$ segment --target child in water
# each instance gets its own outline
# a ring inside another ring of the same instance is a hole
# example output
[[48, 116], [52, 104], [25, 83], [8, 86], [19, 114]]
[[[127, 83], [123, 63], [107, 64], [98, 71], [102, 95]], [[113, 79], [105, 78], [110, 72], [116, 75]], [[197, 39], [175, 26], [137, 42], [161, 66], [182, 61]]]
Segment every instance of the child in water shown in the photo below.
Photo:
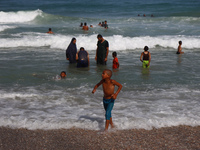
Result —
[[[104, 108], [106, 112], [105, 116], [106, 120], [105, 127], [105, 131], [107, 131], [110, 123], [112, 129], [113, 127], [114, 129], [114, 123], [113, 125], [112, 119], [111, 112], [113, 108], [115, 100], [122, 87], [122, 85], [114, 80], [111, 79], [112, 73], [112, 71], [107, 69], [105, 69], [102, 74], [102, 80], [97, 84], [95, 86], [92, 92], [93, 93], [95, 93], [97, 88], [102, 84], [103, 88], [104, 95], [103, 100], [103, 102]], [[118, 86], [118, 90], [114, 94], [115, 86], [115, 85]]]
[[66, 72], [64, 71], [63, 70], [60, 74], [60, 79], [64, 79], [66, 76]]
[[182, 52], [182, 46], [181, 48], [182, 42], [182, 41], [177, 42], [179, 43], [178, 49], [176, 53], [177, 54], [183, 54], [185, 52]]
[[144, 48], [144, 52], [142, 52], [140, 57], [140, 61], [143, 62], [143, 68], [149, 68], [150, 66], [151, 57], [151, 53], [147, 51], [149, 50], [148, 46], [145, 46]]
[[115, 52], [113, 52], [112, 55], [114, 59], [113, 60], [113, 69], [115, 69], [119, 68], [119, 64], [117, 56], [117, 53]]

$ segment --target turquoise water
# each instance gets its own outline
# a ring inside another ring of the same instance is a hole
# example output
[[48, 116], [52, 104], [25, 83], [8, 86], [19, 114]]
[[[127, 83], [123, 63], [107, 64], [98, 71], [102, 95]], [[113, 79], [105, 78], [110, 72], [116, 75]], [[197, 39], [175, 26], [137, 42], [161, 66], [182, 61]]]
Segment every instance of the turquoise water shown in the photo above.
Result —
[[[195, 126], [200, 125], [200, 112], [199, 108], [200, 104], [200, 71], [198, 66], [200, 54], [200, 29], [199, 25], [200, 21], [200, 2], [195, 0], [189, 1], [181, 1], [177, 0], [168, 2], [160, 0], [140, 1], [82, 1], [76, 0], [72, 2], [67, 2], [63, 0], [35, 1], [28, 2], [23, 0], [15, 1], [0, 1], [0, 99], [0, 126], [8, 126], [16, 128], [24, 127], [30, 129], [48, 129], [69, 128], [74, 127], [98, 130], [104, 128], [104, 112], [102, 104], [102, 99], [103, 95], [101, 86], [94, 95], [91, 92], [96, 83], [101, 80], [101, 74], [104, 69], [111, 69], [112, 65], [112, 52], [117, 51], [120, 67], [118, 71], [113, 72], [113, 78], [124, 86], [119, 94], [113, 110], [113, 121], [119, 129], [143, 128], [147, 129], [178, 125], [188, 125]], [[90, 67], [86, 69], [79, 69], [67, 62], [65, 56], [65, 50], [73, 37], [77, 37], [77, 48], [83, 47], [89, 52], [90, 60]], [[109, 43], [110, 47], [107, 66], [97, 66], [94, 59], [97, 41], [96, 37], [100, 32]], [[150, 69], [143, 69], [139, 57], [145, 45], [149, 46], [152, 57]], [[79, 26], [81, 22], [86, 22], [95, 26], [87, 31], [82, 31]], [[179, 40], [183, 40], [183, 55], [175, 55]], [[98, 22], [108, 20], [109, 29], [107, 30], [97, 26]], [[63, 80], [58, 80], [58, 75], [63, 70], [67, 72], [67, 78]], [[50, 26], [55, 34], [51, 35], [46, 34]], [[150, 17], [152, 13], [155, 17]], [[142, 16], [146, 13], [146, 17]]]

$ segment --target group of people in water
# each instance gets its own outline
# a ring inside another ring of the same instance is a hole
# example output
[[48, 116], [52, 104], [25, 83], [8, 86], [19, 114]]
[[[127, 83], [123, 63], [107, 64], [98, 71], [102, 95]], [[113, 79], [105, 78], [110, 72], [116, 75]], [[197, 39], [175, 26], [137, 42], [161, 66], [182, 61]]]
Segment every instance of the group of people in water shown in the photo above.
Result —
[[76, 42], [76, 38], [72, 38], [72, 39], [67, 49], [66, 50], [66, 59], [69, 60], [70, 63], [77, 63], [77, 66], [78, 68], [83, 67], [88, 67], [89, 65], [89, 55], [87, 51], [82, 47], [81, 47], [79, 51], [77, 51]]
[[[77, 51], [76, 42], [76, 38], [72, 38], [72, 39], [69, 45], [66, 50], [66, 59], [69, 60], [70, 63], [77, 63], [77, 67], [88, 67], [89, 65], [89, 56], [88, 52], [83, 48], [85, 47], [81, 47], [79, 51]], [[97, 35], [97, 39], [98, 39], [96, 52], [95, 59], [97, 63], [98, 64], [102, 65], [106, 65], [107, 61], [107, 59], [109, 51], [109, 44], [107, 40], [105, 40], [101, 34], [99, 34]], [[120, 66], [119, 65], [117, 57], [117, 53], [115, 52], [113, 52], [113, 59], [114, 57], [113, 65], [114, 63], [113, 68], [116, 68], [116, 66]]]
[[[115, 126], [112, 120], [112, 117], [111, 112], [114, 106], [114, 103], [118, 95], [122, 88], [122, 85], [116, 81], [112, 79], [111, 80], [112, 75], [112, 71], [108, 69], [105, 69], [102, 74], [102, 80], [95, 85], [93, 90], [92, 93], [94, 94], [99, 86], [102, 85], [103, 89], [104, 96], [103, 97], [103, 106], [105, 110], [105, 131], [107, 131], [109, 127], [110, 125], [112, 129], [116, 127]], [[78, 52], [77, 53], [76, 41], [75, 37], [74, 39], [73, 37], [69, 45], [66, 50], [66, 59], [71, 63], [77, 63], [77, 67], [88, 67], [89, 65], [89, 55], [87, 51], [86, 51], [82, 46]], [[107, 60], [109, 51], [109, 44], [107, 40], [105, 40], [101, 34], [98, 34], [97, 37], [98, 40], [97, 45], [96, 53], [95, 57], [96, 63], [102, 65], [106, 65]], [[151, 53], [147, 50], [149, 50], [148, 46], [144, 46], [144, 52], [142, 52], [140, 56], [140, 60], [143, 64], [143, 68], [148, 68], [150, 67], [151, 57]], [[112, 53], [113, 59], [113, 63], [112, 68], [115, 69], [119, 68], [119, 64], [116, 51]], [[182, 49], [181, 44], [182, 46], [182, 41], [179, 41], [179, 44], [178, 49], [176, 54], [183, 54]], [[62, 71], [60, 75], [62, 79], [66, 77], [66, 72]], [[118, 88], [116, 92], [115, 91], [115, 86], [119, 87]]]
[[98, 25], [104, 28], [108, 29], [108, 27], [107, 20], [101, 22], [100, 21]]
[[[81, 29], [86, 31], [89, 30], [89, 28], [86, 22], [84, 23], [81, 22], [80, 27], [83, 28]], [[99, 22], [99, 24], [98, 25], [105, 28], [106, 29], [108, 29], [108, 25], [106, 19], [105, 21]], [[93, 25], [90, 25], [90, 28], [93, 28]]]
[[[86, 31], [90, 29], [89, 28], [86, 22], [82, 23], [81, 21], [80, 26], [82, 29], [82, 30]], [[98, 25], [106, 29], [108, 29], [108, 25], [106, 19], [105, 21], [99, 22], [99, 24]], [[49, 34], [53, 34], [52, 30], [50, 27], [47, 33]], [[90, 28], [93, 28], [93, 25], [90, 25]]]
[[[69, 60], [70, 63], [77, 63], [77, 66], [78, 68], [83, 67], [88, 67], [90, 63], [89, 58], [89, 54], [85, 49], [84, 47], [81, 47], [79, 51], [77, 51], [76, 42], [76, 38], [72, 38], [72, 39], [69, 45], [66, 50], [66, 59]], [[97, 37], [98, 40], [97, 45], [96, 53], [95, 57], [96, 63], [102, 65], [106, 65], [109, 51], [109, 44], [107, 40], [105, 40], [101, 34], [98, 34]], [[144, 52], [142, 52], [140, 56], [140, 60], [142, 63], [143, 68], [148, 68], [150, 67], [151, 57], [151, 53], [147, 50], [149, 50], [148, 46], [145, 46], [144, 48]], [[112, 68], [115, 69], [119, 68], [119, 62], [117, 56], [117, 52], [113, 52], [112, 54], [113, 58], [113, 63]], [[179, 43], [178, 49], [176, 53], [177, 54], [183, 54], [181, 44], [182, 46], [182, 41], [177, 42]], [[61, 78], [65, 78], [66, 76], [66, 72], [62, 71], [60, 75]], [[49, 30], [47, 33], [52, 34], [54, 34], [53, 33], [50, 27]], [[105, 21], [105, 24], [107, 24], [107, 21]], [[83, 25], [87, 25], [86, 23]]]
[[[112, 79], [111, 80], [112, 75], [112, 71], [108, 69], [105, 69], [102, 74], [102, 80], [94, 86], [94, 88], [92, 92], [94, 94], [99, 86], [102, 85], [103, 89], [104, 96], [103, 97], [103, 106], [105, 110], [105, 120], [106, 118], [105, 127], [105, 131], [107, 131], [110, 124], [111, 128], [115, 127], [113, 123], [112, 118], [111, 112], [113, 108], [115, 100], [117, 97], [122, 88], [122, 85], [116, 81]], [[89, 58], [89, 54], [85, 49], [84, 47], [80, 47], [80, 48], [77, 52], [76, 39], [77, 38], [72, 38], [72, 39], [66, 50], [66, 58], [69, 62], [70, 63], [77, 63], [77, 68], [84, 67], [88, 67], [90, 63]], [[97, 46], [95, 58], [97, 64], [100, 65], [106, 65], [107, 63], [109, 51], [109, 42], [103, 38], [102, 34], [98, 34], [97, 37], [98, 41], [97, 42]], [[144, 52], [142, 52], [140, 56], [140, 60], [142, 63], [143, 68], [148, 68], [150, 67], [151, 57], [151, 53], [148, 51], [149, 49], [148, 45], [144, 47]], [[117, 52], [114, 51], [112, 54], [113, 60], [112, 68], [115, 69], [119, 68], [119, 62], [117, 56]], [[182, 46], [182, 41], [178, 41], [179, 45], [176, 54], [183, 54], [181, 44]], [[107, 29], [108, 28], [107, 21], [103, 21], [105, 22], [99, 22], [99, 24], [98, 25]], [[86, 21], [85, 24], [81, 23], [80, 28], [81, 26], [83, 30], [89, 30], [89, 26], [88, 28]], [[66, 77], [66, 73], [67, 72], [63, 71], [60, 74], [60, 78], [62, 79]], [[50, 27], [47, 33], [52, 34], [54, 34], [53, 33]], [[119, 87], [118, 88], [116, 92], [115, 91], [115, 86]], [[94, 27], [91, 24], [90, 27]]]
[[[78, 68], [83, 67], [88, 67], [89, 65], [89, 53], [83, 48], [85, 47], [81, 47], [79, 51], [77, 51], [76, 42], [76, 38], [72, 38], [72, 39], [69, 45], [66, 50], [66, 59], [69, 60], [70, 63], [77, 63], [77, 66]], [[103, 38], [104, 37], [100, 34], [98, 34], [97, 37], [98, 40], [97, 45], [96, 53], [95, 57], [96, 63], [102, 65], [106, 65], [109, 51], [109, 42]], [[147, 46], [144, 47], [144, 52], [142, 52], [140, 56], [140, 60], [142, 63], [143, 68], [148, 68], [150, 67], [151, 57], [151, 53], [147, 50], [149, 50], [149, 47]], [[115, 69], [119, 68], [119, 64], [117, 56], [117, 52], [113, 52], [112, 54], [113, 58], [113, 63], [112, 68]], [[179, 45], [176, 54], [183, 54], [181, 44], [182, 46], [182, 41], [179, 41]]]
[[[72, 39], [69, 45], [66, 50], [66, 59], [69, 60], [70, 63], [77, 63], [77, 66], [78, 68], [83, 67], [88, 67], [90, 63], [89, 58], [89, 54], [85, 49], [84, 47], [81, 47], [79, 51], [77, 51], [76, 42], [76, 38], [72, 38]], [[98, 40], [97, 45], [96, 53], [95, 57], [96, 63], [102, 65], [106, 65], [109, 51], [109, 44], [107, 40], [105, 40], [101, 34], [98, 34], [97, 37]], [[148, 68], [150, 67], [151, 57], [151, 53], [147, 50], [149, 50], [148, 46], [145, 46], [144, 48], [144, 52], [142, 52], [140, 56], [140, 60], [142, 63], [143, 68]], [[112, 68], [115, 69], [119, 68], [119, 62], [117, 56], [117, 52], [113, 52], [112, 54], [113, 58], [113, 63]], [[177, 42], [179, 43], [178, 49], [176, 53], [177, 54], [183, 54], [181, 44], [182, 46], [182, 41]], [[66, 72], [62, 71], [60, 75], [61, 78], [65, 78], [66, 76]], [[49, 30], [47, 33], [52, 34], [54, 34], [53, 33], [50, 27]], [[107, 25], [107, 21], [104, 22], [105, 28]], [[83, 27], [88, 24], [85, 23]]]
[[[141, 16], [146, 17], [146, 14], [140, 15], [142, 14], [138, 14], [138, 18], [139, 17]], [[149, 16], [154, 17], [154, 15], [152, 14]]]

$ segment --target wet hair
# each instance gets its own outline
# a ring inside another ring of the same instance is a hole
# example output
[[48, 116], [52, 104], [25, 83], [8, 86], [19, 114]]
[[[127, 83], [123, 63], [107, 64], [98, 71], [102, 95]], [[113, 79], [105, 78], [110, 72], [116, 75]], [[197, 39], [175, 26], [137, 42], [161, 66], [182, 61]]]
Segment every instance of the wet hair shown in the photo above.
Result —
[[85, 21], [84, 25], [86, 26], [87, 24]]
[[49, 31], [51, 31], [51, 28], [49, 28]]
[[85, 50], [84, 47], [81, 47], [80, 50]]
[[144, 49], [146, 51], [148, 51], [149, 47], [148, 49], [148, 46], [145, 46]]
[[117, 55], [117, 53], [115, 51], [111, 54], [116, 57]]
[[103, 35], [99, 34], [98, 33], [97, 38], [102, 38], [102, 36]]
[[108, 69], [103, 70], [107, 73], [107, 76], [108, 74], [110, 78], [112, 75], [112, 71]]
[[182, 41], [179, 41], [179, 44], [182, 44]]
[[60, 74], [64, 73], [66, 76], [66, 72], [64, 71], [63, 70]]

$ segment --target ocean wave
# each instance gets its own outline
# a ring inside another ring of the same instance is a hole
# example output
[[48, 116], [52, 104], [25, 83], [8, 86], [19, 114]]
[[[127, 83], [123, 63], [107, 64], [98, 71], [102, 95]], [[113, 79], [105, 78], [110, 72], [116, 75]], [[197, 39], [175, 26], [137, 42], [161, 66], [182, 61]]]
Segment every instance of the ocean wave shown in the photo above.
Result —
[[[24, 115], [23, 117], [19, 117], [11, 116], [10, 119], [9, 119], [5, 117], [0, 117], [0, 126], [8, 126], [14, 128], [26, 128], [31, 130], [42, 129], [48, 130], [51, 129], [66, 129], [73, 128], [73, 127], [85, 129], [102, 130], [104, 127], [104, 118], [93, 115], [91, 117], [87, 116], [83, 116], [79, 118], [75, 118], [79, 121], [63, 119], [62, 121], [54, 120], [51, 119], [57, 116], [51, 115], [53, 116], [43, 116], [44, 120], [40, 119], [37, 120], [33, 119], [27, 119]], [[114, 119], [112, 120], [116, 123], [115, 124], [119, 130], [130, 129], [143, 129], [150, 130], [154, 128], [170, 127], [175, 126], [183, 125], [194, 126], [199, 126], [200, 122], [196, 120], [189, 117], [175, 117], [159, 119], [135, 119], [131, 121], [126, 117], [122, 118], [124, 119]], [[37, 114], [33, 116], [36, 117]]]
[[[95, 50], [96, 48], [97, 41], [96, 34], [87, 36], [85, 35], [76, 35], [78, 36], [70, 35], [63, 35], [57, 34], [51, 35], [44, 33], [39, 33], [27, 32], [29, 33], [24, 33], [12, 35], [12, 38], [2, 38], [1, 41], [0, 46], [1, 48], [18, 47], [42, 47], [47, 46], [53, 49], [66, 49], [70, 42], [74, 36], [77, 40], [77, 48], [82, 47], [83, 47], [87, 50]], [[153, 48], [159, 47], [177, 49], [178, 43], [178, 41], [182, 40], [184, 49], [199, 49], [200, 45], [199, 40], [200, 40], [200, 36], [159, 36], [153, 37], [149, 36], [133, 37], [125, 37], [121, 35], [115, 35], [111, 36], [105, 36], [104, 38], [109, 42], [109, 46], [110, 50], [114, 50], [116, 51], [123, 50], [127, 50], [142, 49], [146, 44], [150, 49]]]
[[[83, 85], [72, 88], [65, 88], [57, 86], [57, 88], [53, 90], [43, 88], [45, 87], [37, 86], [18, 91], [13, 90], [11, 91], [1, 90], [0, 107], [0, 126], [7, 126], [15, 128], [42, 129], [58, 129], [62, 128], [66, 129], [74, 127], [87, 129], [100, 130], [104, 128], [104, 123], [105, 119], [104, 116], [105, 112], [103, 108], [101, 100], [102, 98], [102, 94], [99, 90], [95, 95], [91, 95], [92, 88], [88, 85]], [[113, 117], [113, 121], [119, 130], [128, 129], [148, 129], [175, 126], [181, 125], [200, 126], [199, 105], [199, 90], [197, 89], [179, 88], [177, 86], [166, 90], [155, 89], [152, 91], [141, 91], [139, 92], [134, 90], [130, 91], [123, 90], [115, 104], [115, 106], [112, 112]], [[173, 90], [178, 88], [179, 91]], [[184, 97], [184, 94], [189, 96]]]
[[12, 29], [16, 28], [16, 26], [12, 26], [4, 25], [0, 25], [0, 32], [4, 31], [8, 29]]
[[[92, 18], [90, 17], [91, 18], [84, 17], [86, 18], [80, 17], [64, 16], [60, 15], [50, 14], [46, 13], [39, 9], [35, 10], [19, 11], [13, 12], [8, 12], [0, 11], [0, 24], [5, 23], [20, 23], [32, 21], [38, 17], [38, 16], [43, 18], [38, 18], [39, 22], [40, 21], [44, 21], [45, 24], [46, 20], [53, 21], [61, 20], [67, 23], [73, 21], [81, 21], [85, 20], [89, 21], [93, 23], [98, 23], [99, 19], [95, 18], [97, 17]], [[121, 18], [121, 17], [114, 18], [110, 18], [110, 22], [116, 23], [117, 24], [130, 23], [145, 22], [143, 23], [149, 22], [147, 23], [158, 22], [170, 22], [177, 23], [181, 22], [192, 23], [197, 23], [197, 25], [200, 21], [200, 18], [198, 17], [179, 16], [167, 17], [162, 17], [158, 16], [154, 17], [150, 17], [144, 18], [145, 17], [140, 17], [134, 16], [136, 17], [125, 17]]]
[[39, 10], [29, 11], [25, 11], [9, 12], [5, 12], [1, 11], [0, 14], [0, 23], [19, 23], [28, 22], [34, 20], [37, 16], [41, 16], [43, 12], [42, 11], [38, 9]]

